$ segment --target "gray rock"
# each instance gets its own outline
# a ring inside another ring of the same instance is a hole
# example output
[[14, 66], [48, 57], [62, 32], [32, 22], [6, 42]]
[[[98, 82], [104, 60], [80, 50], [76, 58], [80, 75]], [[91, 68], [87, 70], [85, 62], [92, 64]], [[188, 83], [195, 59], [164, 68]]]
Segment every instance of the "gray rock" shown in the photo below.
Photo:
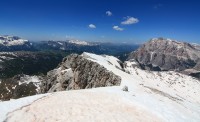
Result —
[[139, 63], [141, 68], [143, 69], [161, 71], [167, 71], [171, 70], [176, 71], [183, 71], [187, 69], [195, 68], [198, 71], [200, 71], [200, 46], [195, 45], [183, 42], [179, 42], [167, 39], [159, 38], [155, 38], [157, 39], [153, 39], [143, 45], [137, 50], [133, 52], [129, 55], [128, 60], [134, 59], [135, 60]]
[[44, 92], [51, 92], [67, 90], [82, 89], [94, 88], [99, 87], [104, 87], [109, 86], [120, 85], [122, 79], [118, 76], [109, 71], [102, 66], [95, 62], [89, 60], [85, 57], [76, 54], [72, 54], [63, 59], [63, 61], [58, 68], [48, 72], [46, 77], [46, 81], [43, 83], [42, 90]]
[[125, 86], [121, 89], [124, 91], [128, 92], [128, 86]]

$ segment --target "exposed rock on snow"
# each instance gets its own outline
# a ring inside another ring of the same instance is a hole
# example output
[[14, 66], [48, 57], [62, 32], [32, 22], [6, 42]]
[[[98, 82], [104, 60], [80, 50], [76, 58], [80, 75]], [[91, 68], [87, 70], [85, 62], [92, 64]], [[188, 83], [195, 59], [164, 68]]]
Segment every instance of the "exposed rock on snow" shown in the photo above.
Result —
[[38, 76], [19, 75], [16, 75], [15, 77], [7, 79], [2, 79], [0, 83], [0, 100], [7, 100], [14, 99], [18, 98], [23, 97], [34, 95], [40, 93], [40, 87], [42, 78]]
[[167, 71], [163, 72], [151, 71], [143, 70], [138, 68], [133, 65], [134, 63], [130, 61], [126, 61], [125, 64], [125, 71], [128, 72], [140, 81], [143, 81], [139, 84], [142, 85], [144, 87], [149, 89], [154, 92], [169, 98], [171, 99], [171, 98], [182, 101], [182, 100], [186, 100], [195, 102], [199, 103], [200, 99], [198, 98], [193, 97], [199, 95], [200, 95], [199, 86], [200, 88], [200, 81], [190, 76], [185, 75], [174, 71]]
[[128, 86], [124, 86], [122, 89], [122, 90], [127, 92], [128, 90]]

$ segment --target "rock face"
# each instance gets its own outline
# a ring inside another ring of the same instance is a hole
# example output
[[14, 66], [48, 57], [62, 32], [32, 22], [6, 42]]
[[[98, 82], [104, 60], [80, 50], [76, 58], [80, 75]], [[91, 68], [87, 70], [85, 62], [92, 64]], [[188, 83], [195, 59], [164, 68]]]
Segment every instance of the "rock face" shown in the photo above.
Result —
[[184, 71], [190, 69], [194, 69], [195, 71], [199, 71], [200, 69], [200, 49], [198, 45], [195, 45], [183, 42], [179, 42], [168, 39], [158, 38], [154, 39], [153, 39], [143, 45], [136, 51], [132, 52], [129, 56], [128, 60], [133, 59], [135, 59], [143, 69], [153, 70], [162, 71], [174, 70], [177, 71]]
[[122, 79], [111, 72], [110, 72], [102, 66], [97, 63], [93, 62], [89, 60], [85, 57], [81, 55], [73, 54], [71, 54], [71, 55], [63, 59], [62, 63], [60, 64], [58, 68], [48, 72], [46, 77], [46, 81], [43, 83], [42, 90], [44, 92], [53, 92], [66, 90], [79, 89], [83, 89], [99, 87], [112, 86], [116, 85], [120, 85]]
[[86, 56], [74, 54], [71, 54], [63, 59], [63, 60], [56, 69], [52, 70], [47, 73], [47, 75], [39, 76], [17, 75], [13, 77], [5, 79], [0, 79], [0, 100], [7, 100], [14, 99], [41, 93], [52, 92], [68, 90], [83, 89], [99, 87], [104, 87], [109, 86], [120, 85], [121, 81], [120, 77], [110, 72], [105, 68], [99, 64], [88, 59], [87, 58]]

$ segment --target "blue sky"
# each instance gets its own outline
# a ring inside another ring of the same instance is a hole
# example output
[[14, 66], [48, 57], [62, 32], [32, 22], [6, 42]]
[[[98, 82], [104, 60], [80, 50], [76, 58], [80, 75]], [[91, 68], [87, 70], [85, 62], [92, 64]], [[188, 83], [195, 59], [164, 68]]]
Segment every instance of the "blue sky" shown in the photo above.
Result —
[[182, 41], [200, 43], [200, 2], [197, 0], [0, 0], [0, 35], [16, 35], [33, 41], [44, 40], [65, 40], [68, 38], [90, 41], [108, 41], [117, 42], [140, 43], [147, 41], [151, 38], [158, 37], [170, 38]]

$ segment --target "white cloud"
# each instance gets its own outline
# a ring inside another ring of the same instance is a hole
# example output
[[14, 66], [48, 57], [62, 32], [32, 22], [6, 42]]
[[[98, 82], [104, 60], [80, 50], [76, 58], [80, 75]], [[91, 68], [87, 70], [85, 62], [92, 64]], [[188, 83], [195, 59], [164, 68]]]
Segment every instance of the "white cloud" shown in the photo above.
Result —
[[120, 26], [113, 26], [113, 29], [119, 31], [123, 31], [125, 29], [118, 27]]
[[97, 27], [93, 24], [89, 24], [88, 27], [94, 29]]
[[136, 18], [127, 16], [128, 17], [125, 17], [126, 20], [122, 22], [120, 23], [124, 25], [129, 25], [138, 23], [140, 21]]
[[108, 16], [112, 16], [112, 12], [110, 11], [106, 11], [106, 15]]

